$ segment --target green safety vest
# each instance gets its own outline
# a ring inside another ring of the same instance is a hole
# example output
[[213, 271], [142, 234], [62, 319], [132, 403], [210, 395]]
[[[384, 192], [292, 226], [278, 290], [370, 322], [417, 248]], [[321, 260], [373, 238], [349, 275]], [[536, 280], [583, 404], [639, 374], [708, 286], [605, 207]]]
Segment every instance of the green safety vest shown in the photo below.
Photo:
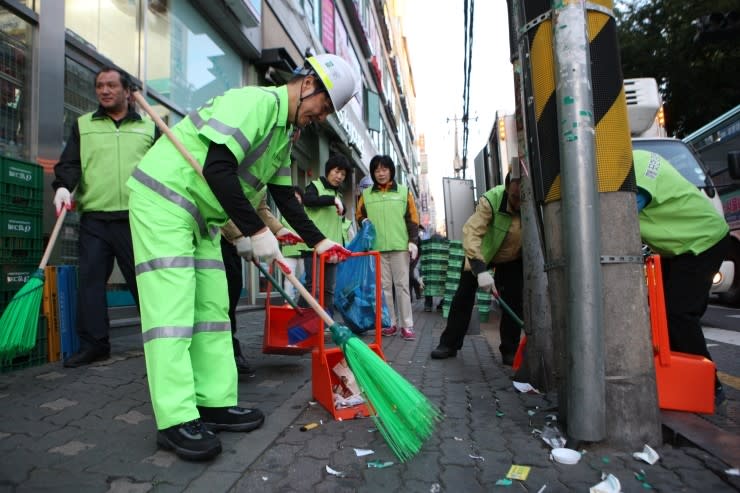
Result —
[[702, 253], [727, 235], [729, 227], [724, 219], [699, 189], [688, 181], [666, 160], [657, 154], [640, 150], [634, 150], [633, 157], [637, 186], [650, 194], [650, 201], [639, 214], [639, 223], [642, 239], [653, 251], [668, 257], [674, 256], [689, 252], [696, 254]]
[[505, 185], [498, 185], [488, 190], [483, 196], [490, 204], [493, 212], [492, 224], [488, 229], [481, 243], [481, 252], [486, 265], [490, 263], [503, 242], [509, 230], [512, 220], [512, 216], [507, 212], [501, 212], [500, 210], [505, 193]]
[[[314, 207], [305, 206], [305, 211], [307, 215], [325, 237], [340, 244], [343, 244], [342, 225], [342, 217], [337, 214], [336, 207], [332, 206]], [[312, 182], [318, 192], [319, 197], [337, 197], [342, 198], [342, 193], [325, 187], [321, 179], [317, 179]]]
[[[292, 185], [290, 160], [292, 127], [288, 121], [288, 87], [258, 87], [249, 86], [230, 90], [212, 99], [173, 127], [172, 131], [202, 166], [210, 143], [225, 144], [235, 157], [238, 164], [237, 172], [244, 195], [256, 209], [266, 192], [266, 185], [271, 184], [288, 186]], [[166, 199], [162, 204], [164, 208], [175, 214], [189, 218], [201, 233], [213, 237], [228, 218], [209, 186], [195, 171], [168, 139], [159, 139], [142, 161], [129, 180], [129, 187], [144, 194], [156, 195]]]
[[[282, 245], [281, 250], [284, 257], [299, 257], [302, 251], [307, 249], [305, 243], [300, 243], [293, 245]], [[288, 223], [284, 217], [281, 217], [280, 221], [282, 225], [291, 231], [297, 233]]]
[[154, 123], [149, 119], [124, 119], [117, 128], [114, 121], [109, 116], [95, 116], [93, 112], [81, 116], [77, 119], [80, 136], [81, 179], [75, 196], [81, 212], [111, 212], [128, 210], [129, 189], [125, 185], [133, 170], [154, 142], [155, 128]]
[[391, 189], [380, 191], [370, 186], [363, 191], [363, 199], [368, 218], [374, 226], [376, 231], [376, 238], [373, 245], [373, 249], [381, 252], [394, 251], [407, 251], [409, 241], [405, 218], [408, 206], [408, 187], [398, 184], [395, 190]]

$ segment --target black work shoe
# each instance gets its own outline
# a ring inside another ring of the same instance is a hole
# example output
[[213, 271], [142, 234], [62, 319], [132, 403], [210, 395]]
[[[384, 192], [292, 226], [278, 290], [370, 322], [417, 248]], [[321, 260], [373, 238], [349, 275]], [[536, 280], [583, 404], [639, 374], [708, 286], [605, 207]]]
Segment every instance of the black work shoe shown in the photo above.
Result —
[[93, 347], [92, 347], [81, 350], [72, 355], [64, 361], [63, 366], [67, 368], [75, 368], [89, 364], [98, 361], [104, 360], [110, 358], [110, 351]]
[[201, 418], [204, 424], [212, 431], [221, 431], [248, 432], [260, 427], [264, 421], [264, 414], [258, 409], [250, 409], [237, 406], [227, 407], [208, 407], [198, 406]]
[[253, 376], [255, 375], [255, 371], [249, 364], [247, 360], [243, 354], [235, 355], [235, 362], [237, 370], [240, 375]]
[[436, 349], [431, 352], [431, 359], [444, 359], [456, 356], [457, 350], [442, 345], [438, 345]]
[[162, 448], [169, 450], [174, 450], [177, 456], [185, 460], [196, 461], [209, 460], [221, 453], [222, 449], [220, 439], [211, 431], [206, 428], [200, 419], [191, 421], [158, 431], [157, 438], [157, 444]]
[[515, 355], [513, 354], [503, 354], [502, 352], [502, 361], [503, 365], [508, 366], [513, 366], [514, 358], [515, 360]]

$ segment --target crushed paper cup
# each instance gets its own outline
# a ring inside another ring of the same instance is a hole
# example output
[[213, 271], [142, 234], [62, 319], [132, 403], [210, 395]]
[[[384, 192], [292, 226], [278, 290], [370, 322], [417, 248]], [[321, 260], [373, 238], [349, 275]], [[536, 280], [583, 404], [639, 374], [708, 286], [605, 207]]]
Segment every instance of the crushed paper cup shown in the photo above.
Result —
[[632, 454], [634, 458], [642, 460], [646, 462], [651, 465], [655, 464], [660, 458], [657, 452], [649, 446], [650, 445], [645, 444], [642, 452], [635, 452]]
[[556, 462], [569, 465], [577, 464], [581, 458], [581, 454], [577, 451], [572, 449], [566, 448], [553, 448], [551, 451], [550, 457]]
[[617, 478], [611, 474], [607, 474], [603, 481], [594, 486], [589, 489], [589, 493], [621, 493], [621, 484]]

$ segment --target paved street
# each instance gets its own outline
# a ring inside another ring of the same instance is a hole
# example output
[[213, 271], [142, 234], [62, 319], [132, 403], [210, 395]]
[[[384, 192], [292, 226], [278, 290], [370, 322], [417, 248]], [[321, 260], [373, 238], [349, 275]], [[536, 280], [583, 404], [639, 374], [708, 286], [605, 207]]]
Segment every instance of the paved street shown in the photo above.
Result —
[[[455, 359], [429, 360], [445, 321], [438, 313], [424, 313], [418, 301], [415, 305], [417, 340], [409, 343], [397, 337], [383, 340], [387, 360], [443, 409], [446, 417], [418, 456], [403, 465], [398, 463], [369, 418], [337, 421], [311, 397], [311, 356], [262, 355], [261, 346], [264, 310], [244, 311], [239, 313], [240, 335], [257, 375], [240, 381], [240, 405], [260, 407], [268, 416], [263, 428], [248, 434], [220, 434], [225, 451], [212, 463], [184, 463], [171, 453], [157, 450], [140, 341], [136, 328], [115, 328], [112, 359], [86, 368], [64, 369], [59, 362], [0, 375], [0, 492], [294, 492], [384, 492], [504, 491], [554, 492], [583, 491], [600, 482], [603, 472], [617, 476], [623, 492], [644, 492], [647, 484], [657, 491], [740, 491], [740, 478], [726, 472], [739, 464], [726, 464], [713, 455], [667, 432], [671, 440], [656, 449], [661, 458], [654, 466], [632, 458], [632, 450], [612, 450], [605, 447], [589, 447], [577, 465], [560, 465], [549, 460], [549, 446], [533, 434], [557, 408], [552, 396], [518, 393], [512, 386], [510, 369], [502, 366], [487, 334], [492, 324], [483, 324], [481, 333], [470, 335]], [[512, 465], [530, 466], [527, 479], [500, 485]], [[369, 461], [395, 462], [387, 468], [368, 468]], [[737, 409], [738, 391], [730, 389], [730, 407]], [[716, 420], [719, 425], [738, 428], [733, 418]], [[300, 426], [314, 421], [321, 425], [303, 433]], [[355, 449], [370, 449], [375, 453], [358, 458]], [[329, 474], [327, 466], [343, 476]]]

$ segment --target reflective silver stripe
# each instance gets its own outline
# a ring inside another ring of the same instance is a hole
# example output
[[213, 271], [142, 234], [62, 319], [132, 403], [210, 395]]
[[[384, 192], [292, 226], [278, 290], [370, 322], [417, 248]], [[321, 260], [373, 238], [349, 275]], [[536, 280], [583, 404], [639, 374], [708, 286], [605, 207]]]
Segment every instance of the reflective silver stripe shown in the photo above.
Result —
[[132, 177], [155, 192], [162, 197], [187, 211], [193, 218], [198, 225], [199, 231], [203, 234], [207, 233], [206, 223], [198, 208], [191, 202], [184, 197], [145, 173], [137, 167], [132, 173]]
[[226, 321], [227, 322], [200, 322], [195, 324], [194, 334], [208, 332], [220, 332], [231, 331], [231, 327], [230, 322]]
[[225, 270], [224, 264], [222, 260], [208, 259], [195, 259], [195, 267], [198, 269], [212, 269]]
[[258, 147], [257, 147], [247, 155], [244, 158], [239, 165], [239, 169], [245, 168], [245, 169], [253, 164], [262, 156], [268, 147], [272, 139], [273, 134], [275, 130], [274, 126], [270, 131], [266, 138], [262, 141]]
[[212, 269], [225, 270], [223, 261], [212, 259], [195, 259], [192, 257], [161, 257], [137, 264], [135, 267], [136, 275], [160, 269], [183, 268]]
[[264, 188], [265, 184], [255, 176], [247, 169], [245, 169], [242, 174], [240, 170], [240, 175], [243, 180], [258, 192], [263, 188]]
[[212, 225], [209, 230], [209, 235], [211, 239], [215, 239], [219, 233], [220, 231], [220, 227], [216, 225]]
[[290, 177], [292, 176], [291, 169], [292, 168], [286, 167], [283, 167], [279, 168], [276, 174], [278, 176], [286, 176]]
[[156, 339], [173, 338], [192, 338], [193, 332], [193, 328], [184, 326], [164, 326], [162, 327], [154, 327], [142, 333], [143, 343], [145, 344]]
[[135, 267], [136, 275], [160, 269], [179, 268], [191, 268], [195, 267], [195, 260], [191, 257], [161, 257], [163, 258], [158, 258], [139, 263]]
[[193, 110], [188, 116], [199, 131], [205, 126], [210, 127], [223, 135], [230, 136], [234, 138], [243, 150], [246, 155], [251, 145], [247, 137], [239, 128], [230, 126], [214, 118], [209, 118], [207, 122], [203, 120], [197, 110]]

